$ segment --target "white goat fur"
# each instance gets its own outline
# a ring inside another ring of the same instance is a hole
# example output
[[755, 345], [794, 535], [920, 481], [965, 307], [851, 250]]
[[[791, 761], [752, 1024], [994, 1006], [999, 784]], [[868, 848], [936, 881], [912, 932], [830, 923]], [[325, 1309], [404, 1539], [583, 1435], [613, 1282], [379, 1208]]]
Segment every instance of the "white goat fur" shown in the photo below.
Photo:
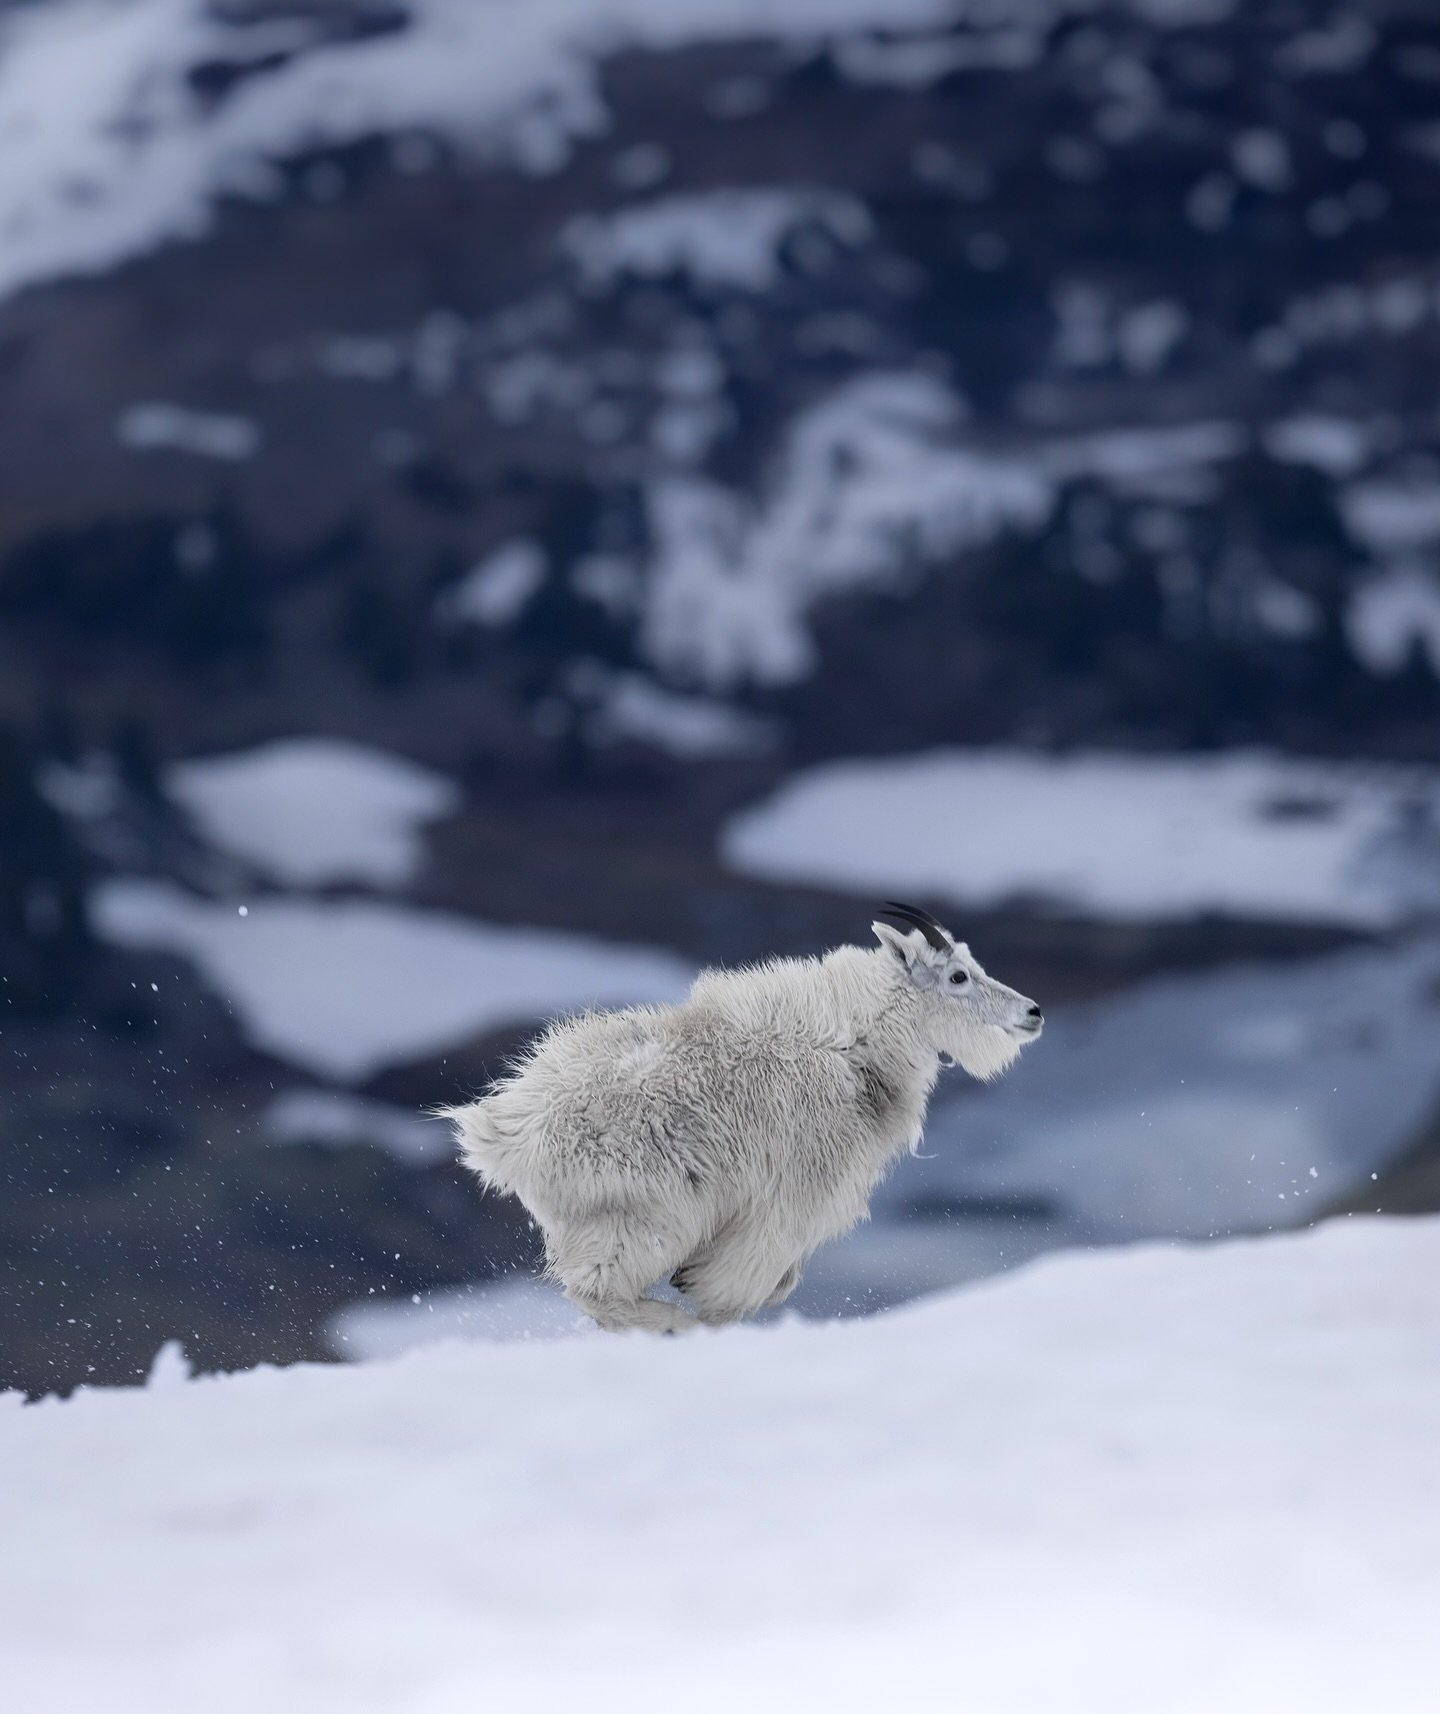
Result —
[[907, 933], [877, 921], [878, 949], [842, 946], [820, 959], [783, 959], [736, 971], [704, 971], [679, 1005], [582, 1014], [552, 1024], [517, 1069], [477, 1102], [441, 1110], [455, 1124], [463, 1158], [485, 1184], [517, 1195], [543, 1230], [548, 1270], [573, 1302], [604, 1327], [679, 1331], [697, 1325], [683, 1307], [645, 1295], [653, 1283], [672, 1278], [704, 1324], [726, 1323], [789, 1296], [810, 1253], [866, 1216], [873, 1187], [900, 1154], [917, 1146], [943, 1054], [984, 1080], [1000, 1075], [1040, 1029], [1039, 1008], [987, 975], [962, 943], [938, 952], [917, 929]]

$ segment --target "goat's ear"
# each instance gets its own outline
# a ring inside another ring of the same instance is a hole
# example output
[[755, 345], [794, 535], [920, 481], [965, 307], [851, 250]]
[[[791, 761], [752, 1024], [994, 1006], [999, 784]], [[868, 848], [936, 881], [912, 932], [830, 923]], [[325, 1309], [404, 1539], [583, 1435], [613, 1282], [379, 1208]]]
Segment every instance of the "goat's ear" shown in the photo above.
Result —
[[920, 936], [913, 932], [902, 932], [882, 921], [877, 920], [872, 923], [872, 930], [883, 947], [888, 949], [906, 971], [913, 973], [917, 962], [920, 958], [923, 944]]

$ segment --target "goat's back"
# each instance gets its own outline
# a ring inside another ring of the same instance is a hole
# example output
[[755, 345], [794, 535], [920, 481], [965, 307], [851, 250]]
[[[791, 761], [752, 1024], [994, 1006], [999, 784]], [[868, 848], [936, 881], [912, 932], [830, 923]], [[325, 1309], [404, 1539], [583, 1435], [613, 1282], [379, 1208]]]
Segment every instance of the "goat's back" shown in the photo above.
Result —
[[849, 1128], [857, 1111], [857, 1077], [845, 1051], [854, 1038], [867, 954], [844, 948], [823, 961], [784, 959], [735, 971], [706, 971], [678, 1006], [589, 1013], [556, 1022], [540, 1037], [522, 1064], [483, 1100], [453, 1112], [465, 1160], [485, 1182], [519, 1195], [533, 1209], [577, 1210], [686, 1194], [744, 1199], [756, 1184], [817, 1168], [838, 1127]]

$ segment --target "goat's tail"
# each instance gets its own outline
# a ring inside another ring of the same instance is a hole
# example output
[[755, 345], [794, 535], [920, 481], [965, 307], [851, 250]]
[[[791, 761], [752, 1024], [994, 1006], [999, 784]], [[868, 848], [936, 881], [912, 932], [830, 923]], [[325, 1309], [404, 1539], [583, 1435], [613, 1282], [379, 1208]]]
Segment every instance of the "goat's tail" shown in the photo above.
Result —
[[431, 1110], [432, 1117], [448, 1121], [453, 1125], [462, 1162], [489, 1187], [512, 1192], [517, 1189], [516, 1170], [527, 1151], [521, 1135], [511, 1129], [497, 1111], [497, 1098], [493, 1095], [460, 1105], [438, 1107]]

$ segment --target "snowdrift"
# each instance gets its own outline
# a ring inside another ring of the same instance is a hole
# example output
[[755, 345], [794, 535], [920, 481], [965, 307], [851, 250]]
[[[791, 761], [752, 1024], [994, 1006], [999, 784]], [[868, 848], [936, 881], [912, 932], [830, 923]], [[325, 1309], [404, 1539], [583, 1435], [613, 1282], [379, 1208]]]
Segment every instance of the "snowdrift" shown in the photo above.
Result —
[[163, 1353], [149, 1387], [27, 1406], [0, 1400], [0, 1650], [9, 1705], [28, 1714], [226, 1711], [652, 1711], [1036, 1710], [1416, 1711], [1434, 1708], [1433, 1619], [1439, 1607], [1440, 1221], [1351, 1220], [1295, 1235], [1196, 1248], [1157, 1246], [1054, 1257], [992, 1282], [865, 1321], [743, 1329], [673, 1341], [585, 1334], [525, 1344], [440, 1343], [391, 1361], [187, 1381], [177, 1356]]

